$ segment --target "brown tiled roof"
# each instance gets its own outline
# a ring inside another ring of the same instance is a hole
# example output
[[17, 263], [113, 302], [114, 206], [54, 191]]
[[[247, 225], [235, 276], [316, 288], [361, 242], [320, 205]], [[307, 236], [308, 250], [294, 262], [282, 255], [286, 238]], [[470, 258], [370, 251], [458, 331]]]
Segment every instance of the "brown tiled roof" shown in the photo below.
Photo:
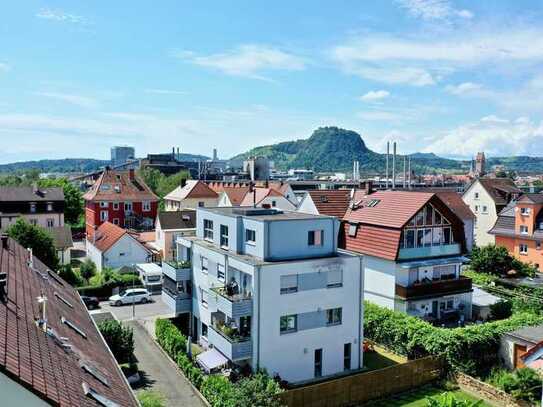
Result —
[[338, 190], [310, 190], [308, 193], [319, 213], [323, 215], [335, 216], [341, 219], [345, 214], [348, 208], [350, 200], [350, 195], [351, 191], [346, 189], [340, 189]]
[[105, 170], [94, 184], [83, 196], [85, 200], [96, 201], [158, 201], [159, 199], [145, 183], [145, 182], [130, 170], [127, 171]]
[[186, 209], [179, 211], [161, 211], [158, 215], [158, 219], [162, 230], [185, 229], [191, 229], [196, 227], [196, 211], [191, 209]]
[[520, 202], [533, 203], [538, 204], [542, 204], [543, 202], [543, 193], [529, 193], [522, 195], [522, 197], [517, 201]]
[[[4, 374], [52, 405], [82, 407], [103, 406], [83, 391], [85, 384], [98, 394], [121, 406], [135, 406], [139, 405], [76, 291], [54, 273], [49, 274], [47, 268], [35, 257], [33, 261], [33, 270], [28, 265], [29, 256], [27, 251], [13, 240], [9, 239], [9, 250], [0, 247], [0, 271], [7, 274], [7, 302], [0, 301], [0, 374]], [[35, 322], [41, 315], [37, 298], [42, 294], [47, 298], [46, 313], [48, 334]], [[81, 367], [85, 363], [92, 370], [97, 372], [101, 379]], [[71, 328], [62, 318], [72, 324]]]
[[[416, 192], [406, 191], [379, 191], [367, 196], [363, 195], [363, 191], [356, 191], [353, 200], [354, 207], [348, 209], [343, 219], [350, 222], [356, 222], [386, 227], [399, 228], [403, 227], [434, 195], [433, 193]], [[369, 206], [373, 201], [379, 201], [375, 206]]]
[[494, 201], [496, 205], [507, 205], [508, 201], [507, 196], [514, 194], [521, 194], [522, 192], [514, 183], [512, 179], [506, 178], [478, 178], [478, 180]]
[[272, 188], [255, 187], [254, 190], [256, 193], [256, 199], [253, 195], [253, 192], [248, 192], [239, 206], [251, 206], [256, 200], [256, 204], [259, 204], [261, 201], [270, 196], [274, 196], [283, 197], [281, 193]]
[[[362, 224], [357, 226], [356, 238], [351, 237], [346, 239], [345, 249], [372, 256], [383, 258], [389, 260], [395, 260], [397, 256], [401, 233], [401, 229], [394, 229]], [[344, 236], [348, 236], [350, 224], [345, 221], [343, 225], [344, 231]]]
[[203, 182], [198, 180], [188, 180], [183, 187], [179, 186], [171, 192], [165, 196], [165, 199], [175, 200], [179, 200], [195, 198], [217, 198], [218, 194], [214, 191], [207, 185]]
[[440, 191], [435, 193], [460, 219], [465, 220], [475, 219], [475, 216], [467, 204], [463, 201], [462, 196], [458, 193], [454, 191]]
[[102, 252], [109, 250], [115, 243], [125, 235], [129, 235], [128, 231], [120, 227], [109, 222], [105, 222], [97, 228], [95, 235], [95, 240], [91, 242], [96, 248]]
[[23, 202], [36, 202], [41, 201], [45, 202], [50, 201], [64, 201], [64, 196], [63, 189], [59, 187], [43, 188], [35, 189], [31, 186], [14, 187], [6, 186], [0, 186], [0, 201]]
[[66, 225], [64, 226], [49, 228], [47, 230], [53, 238], [55, 248], [60, 249], [64, 249], [72, 247], [73, 243], [71, 229], [69, 226]]

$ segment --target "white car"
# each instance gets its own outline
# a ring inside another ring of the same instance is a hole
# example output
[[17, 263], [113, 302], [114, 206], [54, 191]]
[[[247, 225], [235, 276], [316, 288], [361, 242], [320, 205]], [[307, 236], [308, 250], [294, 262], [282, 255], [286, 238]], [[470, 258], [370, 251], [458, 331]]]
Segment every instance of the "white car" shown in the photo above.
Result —
[[129, 289], [121, 291], [119, 294], [109, 297], [109, 301], [111, 305], [119, 306], [124, 304], [141, 303], [143, 304], [149, 302], [151, 299], [149, 292], [143, 288], [137, 288], [135, 289]]

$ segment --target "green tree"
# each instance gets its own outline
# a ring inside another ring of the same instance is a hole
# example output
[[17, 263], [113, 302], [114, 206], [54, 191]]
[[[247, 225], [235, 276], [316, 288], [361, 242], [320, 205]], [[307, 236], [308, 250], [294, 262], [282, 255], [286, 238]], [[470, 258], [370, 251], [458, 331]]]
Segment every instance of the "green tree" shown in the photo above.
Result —
[[281, 407], [281, 402], [277, 396], [281, 391], [279, 384], [264, 372], [259, 372], [251, 376], [242, 379], [237, 383], [236, 390], [239, 406], [250, 406]]
[[490, 319], [495, 320], [500, 320], [508, 318], [512, 315], [513, 308], [513, 304], [509, 301], [501, 300], [496, 303], [490, 306]]
[[161, 181], [165, 176], [159, 170], [152, 168], [147, 167], [138, 172], [139, 177], [143, 180], [148, 187], [155, 193], [157, 193]]
[[123, 326], [119, 321], [113, 320], [108, 320], [101, 322], [98, 326], [100, 331], [116, 359], [119, 364], [125, 363], [129, 363], [133, 361], [134, 345], [133, 332], [132, 328]]
[[497, 246], [492, 244], [481, 247], [475, 247], [472, 252], [470, 267], [475, 271], [489, 274], [500, 275], [504, 275], [513, 268], [513, 259], [510, 255], [505, 247]]
[[59, 276], [69, 284], [76, 287], [80, 285], [81, 285], [82, 281], [81, 277], [74, 271], [70, 265], [64, 265], [59, 268]]
[[179, 186], [185, 181], [191, 177], [188, 171], [184, 170], [172, 175], [162, 178], [159, 183], [158, 187], [156, 191], [157, 195], [162, 199], [169, 193]]
[[59, 260], [56, 253], [52, 236], [44, 229], [38, 226], [34, 226], [22, 219], [18, 219], [14, 224], [10, 226], [7, 230], [8, 235], [14, 239], [25, 248], [31, 248], [33, 251], [33, 255], [35, 256], [48, 267], [53, 270], [57, 270], [59, 266]]
[[95, 264], [92, 260], [87, 258], [80, 266], [80, 275], [87, 281], [97, 273], [97, 269]]
[[46, 179], [38, 181], [38, 185], [43, 188], [57, 187], [61, 187], [63, 190], [65, 201], [65, 209], [64, 214], [66, 223], [73, 225], [79, 224], [84, 214], [84, 203], [81, 191], [67, 180], [64, 178], [58, 178], [56, 179]]

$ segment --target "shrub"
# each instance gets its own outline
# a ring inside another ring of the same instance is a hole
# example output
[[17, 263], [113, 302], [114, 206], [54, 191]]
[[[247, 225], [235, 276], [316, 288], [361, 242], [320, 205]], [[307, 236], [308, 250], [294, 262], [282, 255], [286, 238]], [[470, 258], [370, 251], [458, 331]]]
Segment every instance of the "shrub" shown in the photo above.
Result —
[[123, 326], [121, 323], [115, 320], [108, 320], [101, 322], [98, 326], [100, 331], [116, 359], [118, 363], [129, 363], [133, 361], [134, 343], [132, 328]]
[[502, 369], [497, 369], [493, 370], [488, 380], [493, 385], [512, 395], [516, 399], [533, 402], [541, 400], [541, 385], [542, 379], [535, 370], [527, 368], [521, 368], [512, 372]]
[[86, 259], [80, 266], [80, 273], [83, 278], [88, 281], [92, 277], [97, 273], [97, 270], [96, 266], [92, 260], [88, 259]]
[[482, 401], [471, 401], [458, 399], [451, 393], [444, 393], [440, 395], [432, 397], [428, 397], [426, 405], [428, 407], [475, 407], [481, 405]]
[[474, 271], [492, 275], [503, 276], [513, 268], [518, 274], [526, 276], [534, 276], [537, 270], [530, 264], [526, 264], [511, 256], [505, 247], [490, 244], [482, 247], [474, 247], [472, 252], [470, 266]]
[[212, 375], [204, 381], [200, 390], [202, 394], [211, 405], [215, 407], [234, 407], [240, 405], [233, 385], [226, 377], [218, 375]]
[[505, 319], [511, 317], [513, 310], [513, 304], [509, 301], [501, 300], [496, 303], [490, 306], [490, 319], [495, 320], [500, 320]]
[[516, 314], [505, 320], [490, 322], [483, 324], [451, 329], [435, 327], [421, 319], [365, 302], [364, 331], [366, 337], [389, 348], [399, 354], [407, 356], [411, 359], [429, 355], [443, 355], [451, 369], [461, 371], [471, 375], [480, 375], [498, 363], [499, 338], [504, 333], [529, 325], [535, 325], [543, 322], [543, 316], [525, 313]]
[[165, 399], [161, 393], [155, 391], [145, 390], [138, 394], [138, 399], [142, 407], [165, 407]]
[[56, 271], [59, 266], [59, 260], [56, 253], [52, 236], [42, 227], [33, 225], [20, 218], [12, 225], [7, 230], [7, 234], [25, 248], [32, 248], [33, 252], [33, 255], [51, 269]]
[[73, 286], [79, 286], [83, 281], [81, 277], [74, 271], [70, 265], [64, 265], [60, 267], [59, 272], [59, 276], [69, 284]]

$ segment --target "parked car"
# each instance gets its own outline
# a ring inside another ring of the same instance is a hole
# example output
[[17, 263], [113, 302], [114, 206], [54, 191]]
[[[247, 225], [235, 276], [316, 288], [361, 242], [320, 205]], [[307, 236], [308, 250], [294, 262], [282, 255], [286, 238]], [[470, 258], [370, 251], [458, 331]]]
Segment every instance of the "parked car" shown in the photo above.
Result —
[[93, 309], [98, 308], [99, 304], [97, 297], [83, 296], [81, 296], [81, 298], [84, 303], [89, 310]]
[[150, 293], [146, 289], [142, 288], [138, 288], [134, 289], [128, 289], [120, 292], [119, 294], [109, 297], [109, 301], [111, 305], [119, 306], [124, 304], [141, 303], [143, 304], [148, 302], [151, 300]]

